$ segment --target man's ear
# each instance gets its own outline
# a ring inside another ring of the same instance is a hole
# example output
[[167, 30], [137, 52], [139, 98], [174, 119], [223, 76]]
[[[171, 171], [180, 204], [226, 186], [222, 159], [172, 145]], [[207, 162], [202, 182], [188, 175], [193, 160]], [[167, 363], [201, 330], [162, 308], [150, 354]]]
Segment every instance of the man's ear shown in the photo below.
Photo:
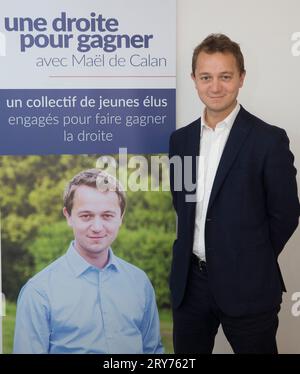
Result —
[[193, 80], [195, 89], [198, 91], [196, 78], [193, 72], [191, 74], [191, 79]]
[[239, 88], [242, 88], [244, 83], [244, 80], [246, 75], [246, 71], [245, 70], [242, 74], [241, 72], [240, 79], [240, 83]]
[[64, 207], [63, 210], [63, 214], [65, 217], [69, 226], [72, 227], [72, 224], [71, 217], [68, 212], [66, 207]]
[[194, 74], [192, 71], [191, 76], [191, 78], [195, 84], [196, 86], [196, 79]]

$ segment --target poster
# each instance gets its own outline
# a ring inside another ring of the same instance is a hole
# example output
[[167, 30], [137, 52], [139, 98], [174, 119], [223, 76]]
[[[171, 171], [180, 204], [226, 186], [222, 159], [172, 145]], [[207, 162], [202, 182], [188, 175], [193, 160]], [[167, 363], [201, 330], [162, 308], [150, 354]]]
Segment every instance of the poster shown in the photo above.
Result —
[[1, 21], [1, 72], [0, 95], [1, 115], [0, 144], [1, 154], [40, 154], [117, 153], [120, 147], [127, 147], [130, 153], [166, 152], [170, 132], [175, 129], [175, 70], [176, 66], [175, 49], [175, 3], [169, 0], [164, 3], [132, 0], [128, 1], [87, 1], [84, 6], [68, 1], [62, 2], [54, 1], [46, 12], [38, 1], [32, 0], [24, 4], [13, 1], [5, 4]]
[[[150, 155], [167, 153], [170, 134], [175, 128], [176, 40], [176, 4], [173, 0], [159, 1], [118, 0], [106, 1], [89, 0], [83, 3], [66, 0], [45, 5], [37, 0], [30, 0], [25, 3], [14, 0], [3, 4], [0, 20], [0, 67], [2, 73], [0, 79], [0, 145], [2, 241], [2, 262], [3, 296], [6, 300], [6, 322], [15, 312], [15, 301], [20, 288], [26, 280], [64, 252], [70, 237], [61, 212], [62, 206], [61, 196], [66, 182], [75, 174], [84, 168], [103, 167], [108, 157], [116, 168], [109, 171], [125, 174], [130, 167], [137, 174], [130, 178], [130, 172], [123, 180], [129, 183], [128, 198], [132, 206], [126, 226], [120, 235], [128, 242], [130, 238], [137, 245], [137, 239], [146, 234], [143, 227], [139, 228], [131, 223], [138, 211], [136, 199], [148, 208], [150, 227], [162, 227], [162, 216], [154, 218], [158, 205], [165, 200], [165, 213], [171, 212], [170, 196], [162, 193], [161, 198], [155, 193], [150, 204], [148, 200], [153, 192], [146, 189], [151, 180]], [[157, 239], [162, 241], [169, 261], [168, 251], [173, 238], [173, 228], [170, 224], [167, 230], [162, 230]], [[11, 353], [13, 324], [12, 320], [8, 332], [4, 331], [4, 353]], [[167, 281], [161, 293], [162, 300], [167, 300]], [[158, 247], [152, 233], [148, 243]], [[125, 154], [126, 162], [119, 169], [119, 161]], [[121, 250], [131, 258], [125, 244]], [[167, 181], [167, 173], [159, 180]], [[139, 164], [150, 168], [146, 172]], [[166, 158], [162, 166], [166, 170]], [[147, 246], [145, 253], [151, 249]]]

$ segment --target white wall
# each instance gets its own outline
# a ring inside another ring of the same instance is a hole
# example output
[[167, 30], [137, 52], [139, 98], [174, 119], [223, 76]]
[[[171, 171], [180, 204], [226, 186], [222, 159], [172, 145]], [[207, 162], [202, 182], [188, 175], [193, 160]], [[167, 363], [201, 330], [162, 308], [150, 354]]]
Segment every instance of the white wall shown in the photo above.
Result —
[[[190, 78], [192, 53], [195, 46], [211, 33], [220, 32], [224, 33], [239, 43], [244, 55], [247, 73], [244, 86], [240, 92], [239, 100], [245, 108], [270, 123], [286, 129], [291, 142], [290, 146], [295, 156], [295, 165], [300, 171], [300, 97], [299, 93], [300, 83], [300, 57], [293, 57], [291, 51], [292, 42], [291, 35], [295, 32], [300, 31], [300, 0], [290, 0], [286, 2], [279, 0], [251, 0], [246, 1], [234, 0], [177, 0], [177, 127], [182, 127], [200, 116], [202, 107]], [[294, 292], [300, 292], [300, 230], [298, 229], [279, 258], [288, 291], [284, 296], [284, 300], [280, 314], [280, 323], [278, 333], [278, 347], [280, 353], [300, 353], [300, 317], [292, 316], [291, 309], [292, 305], [291, 296]], [[218, 335], [215, 347], [215, 353], [223, 353], [232, 352], [221, 330]], [[298, 174], [298, 186], [300, 179]]]

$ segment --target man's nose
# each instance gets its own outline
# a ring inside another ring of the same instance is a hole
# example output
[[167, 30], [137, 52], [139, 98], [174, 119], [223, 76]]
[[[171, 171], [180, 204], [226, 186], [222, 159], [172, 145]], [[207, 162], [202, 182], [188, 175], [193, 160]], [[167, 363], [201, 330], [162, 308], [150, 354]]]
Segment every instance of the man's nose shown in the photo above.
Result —
[[221, 88], [221, 84], [219, 80], [217, 79], [213, 79], [211, 83], [210, 90], [213, 92], [219, 92]]
[[91, 227], [93, 231], [97, 231], [97, 232], [102, 230], [103, 226], [103, 224], [102, 219], [101, 219], [97, 217], [95, 217], [92, 223], [92, 226]]

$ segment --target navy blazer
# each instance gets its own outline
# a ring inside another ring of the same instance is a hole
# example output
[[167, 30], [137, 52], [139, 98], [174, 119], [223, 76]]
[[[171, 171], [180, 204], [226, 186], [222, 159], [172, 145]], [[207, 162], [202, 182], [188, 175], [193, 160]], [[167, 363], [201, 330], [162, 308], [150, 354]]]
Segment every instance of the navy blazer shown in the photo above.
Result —
[[[300, 212], [293, 155], [289, 149], [289, 140], [284, 130], [267, 124], [241, 107], [232, 127], [217, 170], [208, 206], [205, 229], [205, 246], [209, 286], [217, 303], [224, 313], [235, 316], [269, 311], [279, 305], [285, 288], [277, 260], [278, 256], [297, 226]], [[196, 159], [199, 153], [201, 118], [189, 125], [174, 132], [170, 139], [170, 179], [173, 202], [177, 215], [177, 238], [174, 243], [170, 282], [173, 308], [179, 307], [184, 297], [190, 264], [193, 245], [196, 203], [193, 199], [197, 177]]]

